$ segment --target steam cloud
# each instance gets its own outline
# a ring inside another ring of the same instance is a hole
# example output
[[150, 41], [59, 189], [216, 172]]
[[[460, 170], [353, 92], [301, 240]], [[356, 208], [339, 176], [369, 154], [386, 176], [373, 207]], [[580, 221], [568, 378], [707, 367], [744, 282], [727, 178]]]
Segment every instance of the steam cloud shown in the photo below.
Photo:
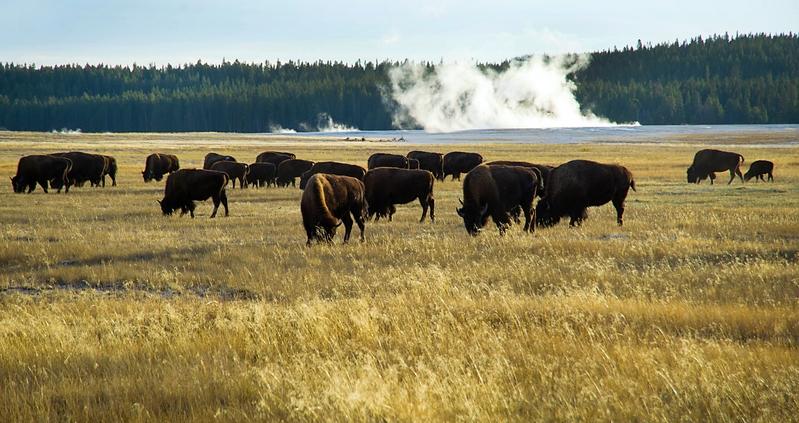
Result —
[[390, 70], [391, 96], [399, 106], [393, 117], [395, 126], [401, 128], [419, 125], [429, 132], [446, 132], [475, 129], [574, 127], [597, 127], [615, 125], [606, 119], [582, 111], [574, 95], [576, 85], [567, 79], [568, 74], [587, 65], [587, 56], [570, 55], [557, 57], [530, 57], [512, 62], [507, 70], [499, 72], [488, 69], [483, 70], [472, 64], [454, 63], [439, 65], [432, 70], [421, 65], [407, 63]]

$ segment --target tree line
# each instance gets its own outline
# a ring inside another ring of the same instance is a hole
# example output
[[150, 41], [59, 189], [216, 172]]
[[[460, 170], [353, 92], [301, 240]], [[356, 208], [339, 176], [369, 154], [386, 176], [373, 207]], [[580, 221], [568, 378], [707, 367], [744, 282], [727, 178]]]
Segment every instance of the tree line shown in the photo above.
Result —
[[[70, 65], [44, 66], [0, 63], [0, 129], [46, 131], [63, 128], [79, 128], [86, 132], [188, 131], [267, 132], [277, 127], [316, 130], [319, 117], [326, 113], [337, 122], [362, 129], [391, 129], [393, 104], [390, 100], [388, 70], [400, 62], [358, 62], [351, 64], [335, 62], [268, 62], [256, 64], [226, 61], [217, 65], [201, 63], [165, 67], [145, 66]], [[615, 121], [648, 124], [799, 123], [799, 37], [795, 34], [750, 34], [731, 37], [724, 35], [651, 45], [638, 45], [592, 53], [589, 65], [569, 76], [577, 85], [576, 96], [583, 108]], [[501, 69], [509, 62], [486, 65]]]

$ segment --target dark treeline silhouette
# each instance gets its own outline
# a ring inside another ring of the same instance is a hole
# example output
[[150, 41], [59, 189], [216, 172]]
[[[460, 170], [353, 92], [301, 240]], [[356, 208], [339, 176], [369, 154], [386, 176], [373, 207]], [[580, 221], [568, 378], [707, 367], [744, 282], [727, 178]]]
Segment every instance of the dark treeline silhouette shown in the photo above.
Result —
[[[267, 132], [275, 127], [314, 130], [325, 113], [339, 123], [364, 129], [386, 129], [392, 126], [391, 101], [387, 99], [388, 69], [398, 62], [344, 64], [335, 62], [246, 64], [235, 61], [218, 65], [202, 64], [160, 67], [88, 65], [37, 66], [8, 64], [0, 65], [0, 127], [12, 130], [45, 130], [73, 127], [89, 132], [173, 131]], [[644, 124], [799, 123], [799, 38], [796, 34], [773, 35], [759, 34], [731, 37], [727, 35], [654, 45], [641, 45], [593, 53], [589, 66], [569, 76], [577, 83], [577, 97], [584, 109], [618, 122], [638, 121]], [[484, 66], [503, 68], [508, 62]]]

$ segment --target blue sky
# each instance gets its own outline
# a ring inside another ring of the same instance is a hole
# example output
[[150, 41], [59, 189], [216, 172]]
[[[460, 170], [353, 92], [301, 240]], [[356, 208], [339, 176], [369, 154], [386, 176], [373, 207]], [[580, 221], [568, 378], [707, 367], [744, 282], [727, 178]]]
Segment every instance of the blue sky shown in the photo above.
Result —
[[658, 42], [716, 33], [799, 31], [799, 0], [666, 1], [523, 1], [505, 0], [483, 1], [417, 0], [399, 1], [274, 1], [148, 0], [133, 1], [97, 0], [0, 0], [0, 62], [51, 64], [67, 63], [150, 64], [177, 64], [200, 61], [216, 63], [223, 59], [261, 62], [265, 60], [342, 60], [351, 62], [358, 59], [471, 60], [492, 61], [533, 53], [581, 52], [634, 44], [638, 40]]

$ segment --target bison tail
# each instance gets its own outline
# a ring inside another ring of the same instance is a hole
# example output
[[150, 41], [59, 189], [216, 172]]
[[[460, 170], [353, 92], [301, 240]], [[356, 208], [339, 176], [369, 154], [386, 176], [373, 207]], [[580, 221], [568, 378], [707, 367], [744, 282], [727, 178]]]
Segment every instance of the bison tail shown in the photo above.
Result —
[[740, 165], [741, 163], [742, 165], [745, 161], [744, 156], [743, 156], [739, 154]]
[[636, 187], [635, 181], [631, 179], [630, 182], [630, 187], [632, 190], [637, 192]]
[[311, 188], [315, 191], [314, 196], [318, 203], [316, 204], [319, 221], [325, 227], [334, 227], [338, 226], [338, 220], [332, 214], [327, 205], [322, 181], [317, 178], [314, 181], [314, 186]]

